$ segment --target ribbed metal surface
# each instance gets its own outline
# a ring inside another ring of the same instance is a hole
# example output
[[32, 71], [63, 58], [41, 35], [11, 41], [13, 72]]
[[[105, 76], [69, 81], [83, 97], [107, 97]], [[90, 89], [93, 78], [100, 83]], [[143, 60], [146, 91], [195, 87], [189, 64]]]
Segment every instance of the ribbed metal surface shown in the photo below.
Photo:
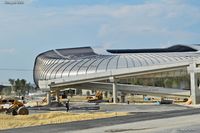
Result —
[[186, 61], [191, 60], [191, 59], [200, 57], [200, 54], [197, 52], [188, 52], [156, 53], [132, 53], [126, 54], [104, 55], [99, 55], [95, 53], [94, 53], [92, 49], [88, 47], [83, 48], [65, 49], [64, 49], [48, 51], [37, 56], [36, 61], [35, 59], [34, 74], [34, 79], [37, 85], [39, 79], [40, 80], [47, 80], [68, 77], [73, 76], [77, 76], [81, 75], [81, 76], [89, 74], [94, 73], [98, 74], [100, 72], [104, 72], [115, 69], [130, 68], [142, 67], [147, 66], [160, 65]]

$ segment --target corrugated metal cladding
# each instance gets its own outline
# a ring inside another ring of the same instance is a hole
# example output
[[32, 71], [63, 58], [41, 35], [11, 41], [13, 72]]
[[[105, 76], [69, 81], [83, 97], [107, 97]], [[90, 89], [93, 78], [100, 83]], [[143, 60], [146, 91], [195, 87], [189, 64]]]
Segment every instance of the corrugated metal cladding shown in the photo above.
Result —
[[[141, 53], [135, 52], [137, 53], [126, 53], [106, 55], [102, 55], [94, 53], [93, 50], [89, 47], [76, 48], [62, 49], [52, 50], [39, 54], [36, 58], [34, 68], [34, 78], [36, 85], [38, 82], [38, 80], [45, 80], [61, 78], [67, 77], [74, 76], [84, 75], [94, 73], [104, 72], [115, 69], [129, 68], [133, 68], [147, 66], [166, 64], [166, 65], [170, 63], [182, 62], [190, 60], [194, 58], [199, 58], [200, 56], [199, 50], [200, 46], [199, 45], [191, 46], [185, 46], [184, 44], [184, 52], [174, 52], [176, 51], [170, 52], [170, 51], [150, 53], [147, 51]], [[177, 49], [182, 48], [182, 45], [178, 45]], [[187, 47], [188, 47], [189, 52], [187, 52]], [[190, 50], [193, 49], [193, 51]]]

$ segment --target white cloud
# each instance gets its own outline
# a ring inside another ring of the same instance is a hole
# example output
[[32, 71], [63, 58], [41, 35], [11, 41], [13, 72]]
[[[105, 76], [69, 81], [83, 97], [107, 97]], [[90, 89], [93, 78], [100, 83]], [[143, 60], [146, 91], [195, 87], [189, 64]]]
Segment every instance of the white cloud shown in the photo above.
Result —
[[[199, 33], [195, 33], [185, 30], [188, 29], [194, 24], [200, 23], [200, 9], [194, 5], [188, 5], [181, 0], [163, 0], [159, 2], [152, 1], [143, 4], [131, 5], [119, 5], [121, 4], [113, 5], [86, 5], [66, 7], [52, 7], [36, 8], [32, 7], [19, 9], [15, 12], [7, 9], [0, 11], [0, 19], [2, 20], [0, 23], [0, 29], [5, 32], [0, 33], [1, 36], [6, 34], [6, 32], [17, 34], [19, 30], [21, 33], [30, 34], [40, 33], [37, 31], [42, 31], [59, 28], [65, 30], [70, 30], [68, 29], [63, 29], [67, 27], [74, 27], [75, 30], [77, 26], [83, 25], [80, 30], [84, 30], [87, 35], [87, 29], [83, 29], [85, 25], [89, 25], [96, 24], [95, 31], [96, 29], [96, 37], [98, 37], [93, 39], [99, 39], [103, 44], [109, 42], [109, 44], [113, 44], [118, 41], [131, 40], [132, 38], [143, 39], [151, 37], [155, 40], [166, 37], [169, 39], [177, 40], [188, 40], [199, 37]], [[28, 0], [32, 2], [35, 0]]]
[[103, 24], [101, 26], [98, 33], [100, 38], [112, 38], [117, 40], [130, 38], [132, 36], [140, 36], [140, 39], [143, 39], [151, 37], [155, 40], [160, 40], [158, 39], [165, 38], [171, 40], [178, 40], [175, 42], [182, 42], [190, 40], [200, 38], [200, 33], [195, 33], [189, 30], [192, 25], [200, 23], [200, 13], [199, 15], [200, 9], [193, 5], [188, 5], [181, 1], [171, 2], [166, 1], [164, 1], [157, 3], [146, 3], [142, 5], [128, 5], [122, 6], [117, 9], [111, 11], [112, 16], [114, 17], [113, 21], [110, 21]]

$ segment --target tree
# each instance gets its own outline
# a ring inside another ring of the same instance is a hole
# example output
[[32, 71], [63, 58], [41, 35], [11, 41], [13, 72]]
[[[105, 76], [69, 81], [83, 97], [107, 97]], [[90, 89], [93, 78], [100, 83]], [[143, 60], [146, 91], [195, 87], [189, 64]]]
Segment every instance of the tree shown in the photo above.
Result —
[[16, 91], [14, 89], [15, 79], [9, 79], [9, 81], [11, 85], [11, 91], [14, 92]]
[[19, 79], [18, 79], [15, 81], [14, 88], [15, 91], [20, 98], [21, 95], [21, 86], [22, 88], [21, 84], [21, 80]]
[[2, 94], [5, 95], [10, 95], [11, 93], [11, 87], [4, 87], [2, 90]]
[[21, 79], [20, 83], [21, 85], [21, 93], [24, 97], [25, 96], [27, 89], [27, 84], [25, 79]]
[[16, 94], [20, 97], [21, 95], [24, 96], [25, 96], [26, 93], [30, 91], [29, 90], [33, 88], [30, 83], [26, 83], [28, 82], [24, 79], [16, 79], [18, 80], [13, 79], [9, 79], [9, 81], [11, 85], [13, 92], [14, 90]]

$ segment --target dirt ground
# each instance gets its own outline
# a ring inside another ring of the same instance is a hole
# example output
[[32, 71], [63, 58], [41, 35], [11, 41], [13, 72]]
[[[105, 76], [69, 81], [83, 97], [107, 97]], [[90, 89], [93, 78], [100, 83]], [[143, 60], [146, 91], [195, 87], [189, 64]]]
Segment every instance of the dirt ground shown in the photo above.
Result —
[[76, 121], [94, 119], [103, 118], [119, 116], [128, 115], [128, 113], [124, 112], [113, 112], [105, 113], [107, 112], [100, 113], [102, 112], [84, 113], [77, 113], [59, 112], [47, 112], [49, 113], [33, 114], [24, 116], [20, 115], [15, 116], [3, 114], [0, 114], [0, 130], [14, 128], [24, 127], [40, 125], [51, 124], [56, 123], [60, 123]]

